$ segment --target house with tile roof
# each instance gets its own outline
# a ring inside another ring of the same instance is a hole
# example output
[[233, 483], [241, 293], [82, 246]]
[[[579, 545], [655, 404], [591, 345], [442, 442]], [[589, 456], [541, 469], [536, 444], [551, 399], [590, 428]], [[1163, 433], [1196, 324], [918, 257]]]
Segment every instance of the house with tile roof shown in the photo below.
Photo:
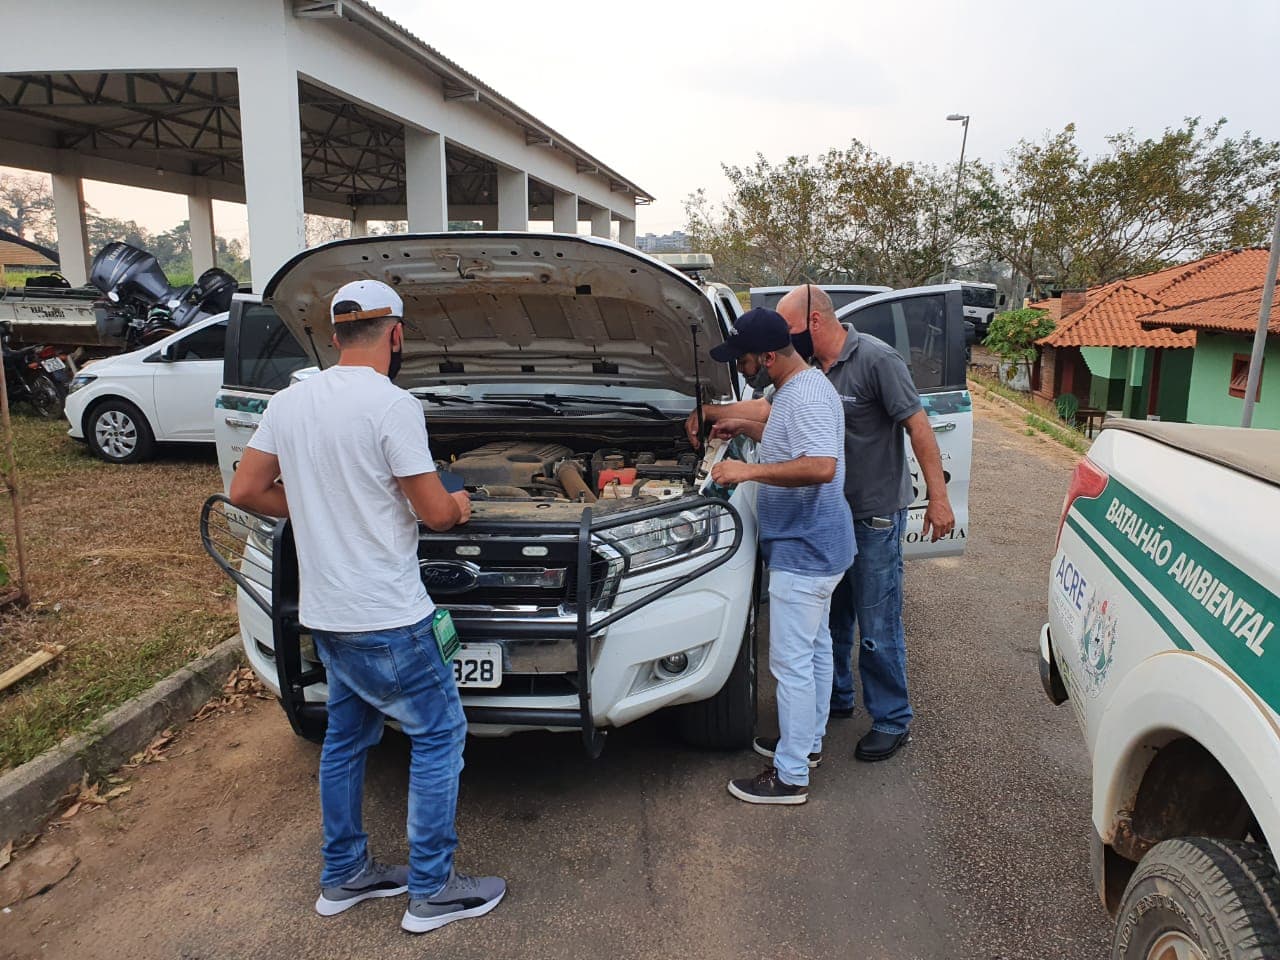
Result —
[[27, 240], [19, 235], [0, 230], [0, 286], [3, 285], [6, 268], [57, 268], [58, 260], [56, 251]]
[[[1033, 371], [1033, 392], [1047, 400], [1072, 393], [1083, 407], [1109, 411], [1124, 416], [1188, 422], [1239, 425], [1244, 386], [1269, 255], [1268, 247], [1225, 250], [1196, 261], [1078, 291], [1065, 291], [1058, 297], [1030, 304], [1046, 311], [1058, 322], [1055, 330], [1039, 342], [1040, 354]], [[1280, 428], [1280, 385], [1276, 386], [1267, 405], [1268, 392], [1260, 387], [1254, 421], [1256, 425]], [[1277, 303], [1272, 312], [1264, 380], [1268, 363], [1280, 371], [1280, 307]]]

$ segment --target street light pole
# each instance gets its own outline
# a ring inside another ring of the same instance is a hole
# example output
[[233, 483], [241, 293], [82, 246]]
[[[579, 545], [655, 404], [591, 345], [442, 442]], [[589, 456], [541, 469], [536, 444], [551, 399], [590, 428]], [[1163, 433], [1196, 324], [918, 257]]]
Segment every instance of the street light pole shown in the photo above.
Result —
[[942, 283], [947, 281], [953, 244], [957, 227], [956, 220], [960, 190], [962, 182], [964, 160], [967, 143], [967, 132], [970, 116], [954, 113], [945, 117], [949, 121], [961, 121], [963, 126], [962, 142], [953, 201], [952, 220], [952, 235], [947, 242], [947, 251], [943, 264]]
[[1266, 275], [1260, 307], [1258, 324], [1252, 349], [1242, 412], [1242, 427], [1251, 427], [1256, 395], [1258, 389], [1269, 326], [1270, 315], [1276, 283], [1277, 270], [1280, 265], [1280, 208], [1277, 208]]

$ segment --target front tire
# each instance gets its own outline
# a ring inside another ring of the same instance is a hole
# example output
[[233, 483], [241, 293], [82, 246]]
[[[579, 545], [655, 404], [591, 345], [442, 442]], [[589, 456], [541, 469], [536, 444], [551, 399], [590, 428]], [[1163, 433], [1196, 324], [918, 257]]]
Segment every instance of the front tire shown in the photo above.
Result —
[[756, 638], [756, 605], [751, 603], [738, 654], [730, 674], [720, 691], [708, 700], [684, 705], [678, 708], [678, 727], [681, 738], [691, 746], [719, 750], [736, 750], [749, 746], [754, 735], [757, 715]]
[[1280, 879], [1274, 858], [1266, 848], [1254, 844], [1201, 838], [1183, 838], [1160, 842], [1143, 857], [1128, 884], [1117, 917], [1111, 960], [1266, 960], [1280, 956]]
[[145, 417], [137, 407], [123, 400], [113, 398], [102, 402], [92, 408], [86, 419], [84, 433], [91, 449], [97, 456], [111, 463], [135, 463], [150, 459], [154, 450], [154, 435]]

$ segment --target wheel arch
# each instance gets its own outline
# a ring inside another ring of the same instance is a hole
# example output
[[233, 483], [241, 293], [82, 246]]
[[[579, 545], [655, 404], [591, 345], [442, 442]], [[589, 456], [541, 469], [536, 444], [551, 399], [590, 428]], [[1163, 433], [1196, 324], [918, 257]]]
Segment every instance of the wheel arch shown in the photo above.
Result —
[[[1103, 714], [1095, 740], [1093, 790], [1093, 821], [1099, 839], [1109, 850], [1108, 869], [1123, 868], [1116, 856], [1133, 865], [1156, 843], [1179, 836], [1204, 836], [1238, 841], [1258, 831], [1257, 841], [1280, 843], [1280, 804], [1271, 785], [1280, 784], [1280, 726], [1262, 701], [1234, 675], [1215, 660], [1195, 652], [1167, 651], [1148, 659], [1124, 677]], [[1112, 878], [1099, 878], [1104, 901], [1125, 884]]]
[[85, 408], [81, 416], [81, 428], [87, 439], [92, 429], [92, 419], [104, 404], [113, 401], [125, 403], [134, 409], [155, 436], [155, 424], [151, 422], [142, 404], [138, 398], [127, 393], [117, 392], [103, 394], [92, 399]]

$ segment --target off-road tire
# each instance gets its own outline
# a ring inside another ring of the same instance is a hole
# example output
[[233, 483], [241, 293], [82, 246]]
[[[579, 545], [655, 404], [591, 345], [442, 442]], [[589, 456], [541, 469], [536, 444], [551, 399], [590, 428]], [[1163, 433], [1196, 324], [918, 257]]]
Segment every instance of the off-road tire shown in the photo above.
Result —
[[[154, 435], [146, 418], [136, 406], [122, 399], [110, 398], [95, 404], [85, 415], [83, 429], [86, 440], [93, 453], [108, 462], [121, 464], [142, 462], [151, 458], [155, 447]], [[106, 418], [118, 425], [131, 424], [133, 441], [125, 452], [124, 446], [108, 443], [105, 449], [98, 436], [99, 428], [104, 422]]]
[[680, 737], [691, 746], [719, 750], [736, 750], [748, 747], [754, 735], [757, 715], [756, 632], [757, 611], [754, 602], [749, 609], [737, 658], [729, 675], [720, 691], [707, 700], [680, 706], [677, 712], [677, 724]]
[[1254, 844], [1201, 838], [1183, 838], [1160, 842], [1143, 857], [1128, 884], [1117, 917], [1111, 960], [1160, 960], [1201, 956], [1206, 960], [1269, 960], [1280, 956], [1280, 874], [1270, 850]]

